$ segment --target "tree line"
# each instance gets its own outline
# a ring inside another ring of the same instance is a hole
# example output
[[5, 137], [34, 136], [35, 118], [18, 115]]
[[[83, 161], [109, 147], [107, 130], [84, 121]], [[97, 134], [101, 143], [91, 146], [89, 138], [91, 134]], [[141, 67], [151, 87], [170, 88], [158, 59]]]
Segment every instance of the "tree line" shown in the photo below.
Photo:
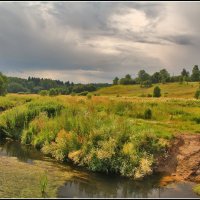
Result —
[[84, 84], [78, 83], [76, 84], [72, 82], [67, 81], [65, 82], [59, 80], [55, 80], [42, 78], [28, 77], [30, 78], [26, 79], [15, 77], [7, 77], [1, 73], [0, 74], [0, 95], [4, 95], [8, 92], [9, 93], [19, 93], [36, 94], [40, 93], [44, 95], [47, 93], [52, 96], [60, 94], [69, 95], [67, 94], [78, 93], [84, 95], [85, 95], [89, 92], [91, 92], [95, 91], [100, 88], [105, 87], [111, 85], [107, 83], [96, 83]]
[[153, 73], [152, 75], [148, 74], [145, 70], [140, 70], [137, 75], [137, 77], [133, 79], [130, 74], [128, 74], [124, 77], [120, 79], [117, 77], [115, 77], [113, 81], [113, 85], [122, 84], [120, 85], [125, 85], [140, 84], [142, 88], [143, 87], [151, 87], [153, 83], [158, 83], [177, 82], [187, 82], [191, 81], [192, 82], [196, 82], [200, 81], [200, 71], [198, 65], [195, 65], [192, 70], [191, 74], [190, 76], [190, 72], [185, 69], [185, 68], [182, 70], [180, 75], [175, 76], [171, 76], [169, 72], [165, 69], [162, 69], [158, 72]]

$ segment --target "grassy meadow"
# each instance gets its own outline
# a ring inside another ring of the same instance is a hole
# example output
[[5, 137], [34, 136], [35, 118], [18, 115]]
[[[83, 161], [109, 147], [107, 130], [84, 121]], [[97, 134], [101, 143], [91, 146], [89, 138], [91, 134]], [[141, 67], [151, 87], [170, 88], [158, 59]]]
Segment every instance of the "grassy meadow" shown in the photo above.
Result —
[[[161, 88], [161, 92], [163, 97], [176, 98], [193, 98], [196, 91], [199, 87], [199, 83], [197, 82], [185, 82], [181, 83], [175, 82], [175, 83], [155, 84], [152, 86], [158, 86]], [[148, 95], [148, 94], [152, 94], [153, 92], [154, 87], [146, 88], [141, 88], [140, 85], [114, 85], [114, 86], [103, 88], [102, 88], [95, 92], [96, 94], [101, 95], [110, 96], [114, 96], [119, 95], [117, 96], [144, 97]]]
[[77, 165], [87, 167], [89, 170], [107, 173], [116, 173], [120, 175], [137, 179], [152, 173], [158, 156], [165, 154], [170, 140], [176, 134], [189, 133], [191, 134], [200, 133], [200, 101], [190, 98], [155, 98], [100, 96], [92, 96], [92, 98], [81, 96], [60, 96], [50, 97], [48, 96], [9, 94], [5, 97], [0, 97], [0, 106], [1, 110], [0, 119], [0, 137], [7, 137], [15, 140], [19, 140], [24, 144], [29, 144], [39, 149], [44, 153], [62, 162], [71, 161]]

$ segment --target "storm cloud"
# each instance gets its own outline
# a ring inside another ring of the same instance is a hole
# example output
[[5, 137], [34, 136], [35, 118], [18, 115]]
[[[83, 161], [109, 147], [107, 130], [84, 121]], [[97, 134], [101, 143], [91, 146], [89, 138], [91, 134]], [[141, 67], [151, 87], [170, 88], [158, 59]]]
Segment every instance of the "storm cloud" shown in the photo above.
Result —
[[44, 77], [85, 83], [92, 82], [111, 82], [115, 76], [123, 76], [129, 72], [134, 77], [140, 69], [144, 69], [150, 73], [163, 68], [167, 68], [170, 73], [178, 74], [183, 67], [191, 70], [194, 64], [199, 64], [200, 39], [199, 35], [200, 27], [198, 20], [200, 7], [200, 3], [196, 2], [0, 2], [0, 71], [11, 76], [17, 76], [26, 78], [30, 76]]

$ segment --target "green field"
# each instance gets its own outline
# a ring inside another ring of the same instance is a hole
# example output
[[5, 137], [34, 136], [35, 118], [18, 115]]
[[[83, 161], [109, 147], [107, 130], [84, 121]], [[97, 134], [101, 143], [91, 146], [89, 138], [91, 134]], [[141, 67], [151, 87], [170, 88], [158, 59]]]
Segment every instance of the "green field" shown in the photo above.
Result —
[[87, 168], [93, 171], [110, 172], [119, 174], [126, 177], [140, 178], [153, 172], [153, 165], [156, 164], [156, 159], [159, 155], [164, 154], [171, 138], [176, 134], [186, 133], [191, 134], [200, 133], [200, 101], [193, 99], [165, 98], [117, 97], [109, 96], [105, 97], [101, 96], [94, 96], [90, 98], [78, 96], [59, 96], [53, 97], [34, 95], [18, 95], [10, 94], [5, 97], [0, 97], [0, 105], [3, 109], [0, 115], [0, 137], [6, 137], [21, 141], [24, 144], [29, 144], [39, 149], [44, 153], [53, 157], [57, 160], [63, 162], [71, 160], [76, 164]]
[[174, 83], [158, 84], [154, 84], [152, 87], [148, 88], [141, 88], [140, 85], [116, 85], [109, 87], [103, 88], [94, 93], [104, 95], [112, 95], [117, 96], [115, 95], [126, 96], [130, 96], [130, 97], [134, 96], [138, 97], [142, 96], [146, 96], [153, 93], [154, 86], [158, 86], [157, 85], [161, 88], [161, 92], [163, 97], [184, 98], [193, 98], [196, 91], [199, 87], [199, 83], [197, 82], [190, 82], [186, 83]]

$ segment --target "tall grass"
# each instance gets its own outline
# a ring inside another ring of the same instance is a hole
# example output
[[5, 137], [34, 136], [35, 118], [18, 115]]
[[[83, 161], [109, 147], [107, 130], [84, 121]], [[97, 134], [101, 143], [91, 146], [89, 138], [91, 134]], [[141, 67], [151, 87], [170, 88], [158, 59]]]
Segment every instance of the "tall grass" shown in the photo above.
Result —
[[46, 112], [49, 117], [52, 117], [59, 113], [61, 109], [63, 106], [55, 101], [48, 101], [44, 102], [34, 101], [35, 102], [30, 102], [23, 105], [17, 106], [4, 112], [0, 115], [0, 136], [3, 137], [9, 137], [15, 139], [20, 139], [21, 135], [23, 129], [27, 127], [28, 123], [37, 116], [41, 112]]
[[200, 103], [198, 100], [164, 99], [151, 100], [125, 99], [120, 98], [112, 99], [94, 96], [90, 99], [83, 96], [59, 96], [57, 97], [36, 97], [30, 101], [4, 111], [0, 116], [0, 134], [3, 136], [21, 140], [22, 143], [32, 145], [59, 161], [71, 161], [80, 166], [84, 166], [93, 171], [98, 171], [108, 173], [116, 173], [125, 176], [135, 178], [141, 178], [153, 172], [153, 166], [158, 155], [165, 153], [169, 143], [169, 139], [178, 132], [200, 132], [199, 124]]

